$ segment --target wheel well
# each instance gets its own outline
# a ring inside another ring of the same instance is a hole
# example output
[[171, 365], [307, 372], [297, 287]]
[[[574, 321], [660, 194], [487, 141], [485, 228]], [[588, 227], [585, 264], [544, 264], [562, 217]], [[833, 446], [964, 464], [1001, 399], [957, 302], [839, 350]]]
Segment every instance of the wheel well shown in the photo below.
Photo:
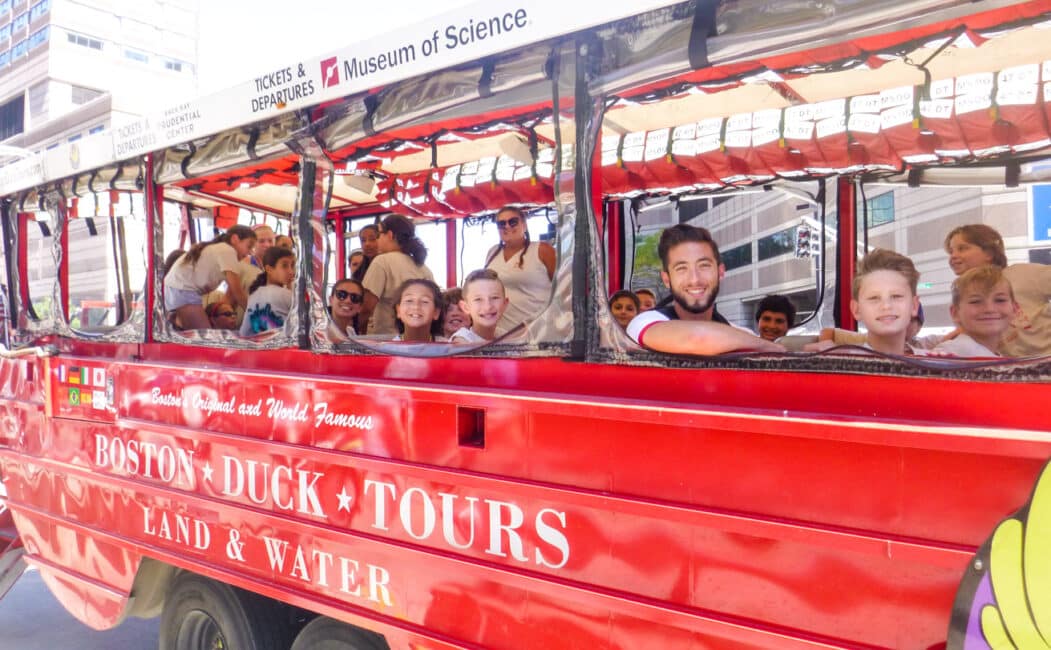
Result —
[[154, 618], [160, 615], [169, 586], [180, 570], [175, 566], [150, 558], [143, 558], [141, 562], [133, 583], [125, 616], [133, 616], [146, 619]]
[[[189, 571], [152, 558], [144, 557], [135, 576], [124, 617], [134, 616], [140, 618], [148, 619], [160, 616], [172, 584], [178, 576]], [[281, 603], [287, 609], [290, 625], [297, 631], [319, 614], [305, 609]]]

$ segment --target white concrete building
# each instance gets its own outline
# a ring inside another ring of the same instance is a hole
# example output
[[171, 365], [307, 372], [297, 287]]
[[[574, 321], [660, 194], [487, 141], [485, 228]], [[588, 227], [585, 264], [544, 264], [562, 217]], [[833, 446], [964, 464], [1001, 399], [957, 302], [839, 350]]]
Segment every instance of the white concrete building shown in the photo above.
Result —
[[122, 123], [157, 106], [175, 103], [181, 98], [197, 96], [198, 0], [0, 0], [0, 144], [37, 151]]

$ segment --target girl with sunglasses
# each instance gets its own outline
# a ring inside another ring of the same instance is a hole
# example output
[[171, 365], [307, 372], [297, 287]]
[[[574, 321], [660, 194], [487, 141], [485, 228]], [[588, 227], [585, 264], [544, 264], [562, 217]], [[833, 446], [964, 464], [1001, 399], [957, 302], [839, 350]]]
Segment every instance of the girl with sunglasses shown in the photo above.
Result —
[[501, 242], [489, 251], [485, 268], [495, 271], [504, 285], [509, 302], [497, 329], [499, 336], [520, 324], [530, 321], [537, 317], [547, 304], [550, 297], [555, 266], [556, 254], [552, 246], [543, 242], [531, 242], [527, 227], [525, 213], [517, 207], [505, 206], [497, 212], [495, 220]]
[[356, 336], [359, 325], [359, 316], [363, 302], [364, 294], [364, 289], [359, 281], [349, 278], [345, 278], [336, 283], [330, 296], [329, 305], [330, 322], [328, 328], [328, 337], [334, 342], [346, 341], [350, 336]]
[[212, 329], [235, 330], [239, 328], [237, 320], [237, 313], [234, 307], [224, 299], [209, 304], [205, 309], [206, 315], [208, 316]]

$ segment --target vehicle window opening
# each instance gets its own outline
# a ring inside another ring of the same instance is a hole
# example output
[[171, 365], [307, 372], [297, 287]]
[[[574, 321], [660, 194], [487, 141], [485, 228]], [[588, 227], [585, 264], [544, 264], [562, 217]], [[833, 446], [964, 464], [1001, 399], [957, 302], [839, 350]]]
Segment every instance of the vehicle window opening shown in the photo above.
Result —
[[135, 191], [102, 190], [85, 196], [71, 198], [66, 202], [64, 226], [67, 270], [64, 275], [68, 278], [67, 301], [68, 325], [74, 334], [92, 336], [106, 333], [134, 318], [141, 323], [144, 317], [142, 297], [146, 279], [145, 234], [147, 228], [143, 193]]
[[31, 204], [30, 211], [20, 213], [21, 236], [25, 242], [24, 287], [24, 321], [19, 325], [32, 329], [51, 330], [59, 316], [58, 285], [58, 254], [54, 226], [56, 215], [45, 207], [43, 196], [21, 201], [23, 210]]
[[[320, 238], [326, 247], [322, 278], [324, 293], [318, 294], [328, 316], [337, 306], [336, 285], [355, 267], [353, 276], [363, 281], [376, 256], [370, 254], [377, 227], [381, 236], [389, 236], [381, 222], [391, 213], [408, 216], [414, 237], [428, 250], [423, 265], [446, 297], [472, 273], [487, 266], [531, 269], [539, 264], [551, 289], [561, 284], [555, 264], [562, 264], [567, 281], [571, 255], [559, 262], [553, 245], [571, 227], [568, 221], [559, 226], [560, 214], [554, 203], [553, 183], [559, 158], [564, 169], [573, 168], [573, 145], [569, 144], [556, 154], [560, 130], [572, 125], [571, 114], [557, 115], [550, 104], [506, 116], [471, 121], [461, 117], [449, 128], [440, 123], [385, 133], [377, 128], [387, 100], [382, 94], [373, 100], [365, 117], [373, 116], [375, 133], [339, 146], [331, 155], [336, 173], [329, 217], [343, 223], [332, 230], [340, 235]], [[349, 352], [364, 346], [383, 353], [432, 356], [466, 352], [492, 354], [552, 353], [569, 338], [569, 320], [551, 307], [569, 304], [549, 288], [527, 315], [519, 316], [516, 323], [499, 327], [494, 344], [423, 347], [401, 341], [388, 345], [397, 332], [358, 332], [350, 340], [325, 341], [324, 329], [314, 325], [315, 348]], [[390, 300], [398, 287], [384, 287], [383, 302]], [[501, 253], [501, 242], [513, 248], [509, 260]], [[515, 231], [518, 241], [501, 235], [502, 229]], [[499, 217], [505, 208], [521, 215]], [[343, 108], [345, 118], [353, 115], [354, 107]], [[544, 81], [549, 100], [552, 81]], [[349, 290], [341, 288], [341, 295], [351, 296]], [[391, 324], [398, 320], [388, 311]]]
[[[664, 83], [661, 90], [626, 91], [606, 103], [601, 140], [601, 183], [606, 200], [606, 219], [599, 215], [595, 231], [602, 244], [595, 259], [608, 275], [595, 286], [611, 297], [607, 304], [595, 303], [602, 348], [648, 359], [656, 358], [624, 340], [615, 324], [634, 308], [618, 290], [650, 290], [669, 307], [678, 303], [669, 299], [655, 245], [660, 233], [683, 224], [704, 226], [721, 252], [726, 274], [709, 283], [718, 290], [718, 312], [732, 324], [760, 333], [756, 308], [768, 294], [793, 299], [798, 316], [791, 335], [823, 338], [838, 322], [852, 323], [853, 313], [840, 312], [843, 291], [850, 286], [851, 269], [837, 268], [843, 288], [835, 292], [836, 300], [823, 300], [838, 284], [828, 269], [829, 256], [847, 250], [851, 242], [837, 242], [838, 235], [857, 236], [858, 260], [880, 248], [906, 253], [925, 274], [916, 289], [927, 317], [927, 327], [944, 342], [963, 327], [950, 311], [948, 288], [954, 278], [946, 272], [944, 245], [933, 233], [936, 228], [944, 238], [955, 225], [1003, 219], [1008, 204], [1025, 206], [1024, 191], [1014, 190], [1024, 165], [1008, 163], [1002, 175], [972, 197], [978, 204], [937, 222], [915, 209], [928, 195], [927, 214], [941, 212], [934, 194], [940, 169], [905, 167], [892, 147], [863, 129], [862, 118], [879, 118], [881, 109], [919, 110], [911, 87], [907, 103], [894, 94], [849, 97], [812, 106], [781, 106], [689, 122], [678, 109], [701, 102], [695, 98], [717, 92], [711, 78], [704, 77], [708, 85], [691, 95], [689, 83]], [[831, 179], [848, 189], [859, 227], [840, 231], [836, 206], [844, 198], [825, 191], [817, 202], [816, 183]], [[776, 219], [768, 202], [758, 197], [779, 192], [801, 199], [795, 207], [788, 198], [785, 208], [800, 210], [799, 219]], [[819, 112], [843, 116], [847, 129], [813, 131]], [[1024, 212], [1007, 229], [1010, 249], [1025, 239]], [[1017, 137], [1024, 142], [1046, 143], [1046, 132], [1028, 127]], [[735, 237], [734, 227], [742, 222], [728, 211], [752, 211], [750, 227]], [[810, 267], [807, 294], [798, 293], [800, 278], [792, 268]], [[816, 146], [813, 139], [831, 137], [845, 139], [844, 148]], [[998, 77], [1019, 84], [1010, 71], [989, 75], [995, 89]], [[912, 136], [912, 132], [885, 136], [896, 147], [916, 146], [892, 138]], [[943, 201], [956, 202], [968, 192], [948, 190]], [[1028, 108], [1005, 108], [1017, 122]], [[727, 98], [742, 79], [728, 79]], [[797, 121], [811, 127], [803, 138], [798, 134]], [[915, 159], [905, 156], [911, 166], [937, 160]], [[872, 189], [893, 178], [893, 189]], [[1046, 311], [1047, 295], [1033, 302]], [[883, 115], [885, 129], [892, 130], [891, 116]], [[932, 128], [925, 114], [920, 127]], [[724, 347], [724, 352], [751, 349]], [[932, 321], [930, 305], [939, 312]], [[608, 218], [619, 218], [615, 228]]]
[[[293, 238], [285, 234], [289, 228], [282, 223], [289, 213], [262, 212], [225, 201], [223, 195], [202, 191], [197, 183], [190, 190], [176, 185], [166, 186], [155, 256], [157, 271], [156, 281], [157, 294], [155, 332], [159, 340], [210, 346], [237, 347], [248, 349], [286, 347], [294, 344], [296, 309], [291, 298], [296, 266]], [[284, 273], [283, 290], [262, 288], [271, 285], [264, 261], [268, 251], [280, 241], [287, 254], [274, 259], [274, 276]], [[242, 177], [233, 176], [225, 186], [237, 201], [251, 186]], [[180, 300], [185, 303], [199, 301], [200, 308], [184, 322], [179, 309], [170, 308]], [[240, 300], [230, 293], [229, 274], [221, 269], [226, 268], [237, 278]], [[286, 209], [292, 210], [296, 189], [285, 184], [289, 191], [283, 191]], [[254, 282], [262, 292], [253, 301], [251, 293]], [[187, 254], [195, 249], [199, 266], [191, 262]], [[244, 332], [247, 312], [251, 330]], [[299, 178], [285, 176], [285, 183], [291, 183]], [[201, 293], [198, 282], [210, 291]], [[187, 329], [187, 322], [201, 326]], [[259, 302], [269, 298], [280, 302]], [[277, 311], [267, 311], [268, 305]]]

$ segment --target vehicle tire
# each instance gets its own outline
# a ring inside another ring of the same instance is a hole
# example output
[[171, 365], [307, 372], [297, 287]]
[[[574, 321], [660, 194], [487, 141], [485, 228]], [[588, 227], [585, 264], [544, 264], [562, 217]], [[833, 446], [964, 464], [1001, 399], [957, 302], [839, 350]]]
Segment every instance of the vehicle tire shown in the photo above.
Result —
[[176, 578], [165, 600], [161, 616], [159, 636], [159, 650], [289, 650], [294, 632], [287, 607], [279, 602], [191, 573], [183, 573]]
[[318, 617], [306, 625], [296, 638], [291, 650], [389, 650], [389, 646], [381, 635], [357, 628], [337, 620], [327, 617]]

